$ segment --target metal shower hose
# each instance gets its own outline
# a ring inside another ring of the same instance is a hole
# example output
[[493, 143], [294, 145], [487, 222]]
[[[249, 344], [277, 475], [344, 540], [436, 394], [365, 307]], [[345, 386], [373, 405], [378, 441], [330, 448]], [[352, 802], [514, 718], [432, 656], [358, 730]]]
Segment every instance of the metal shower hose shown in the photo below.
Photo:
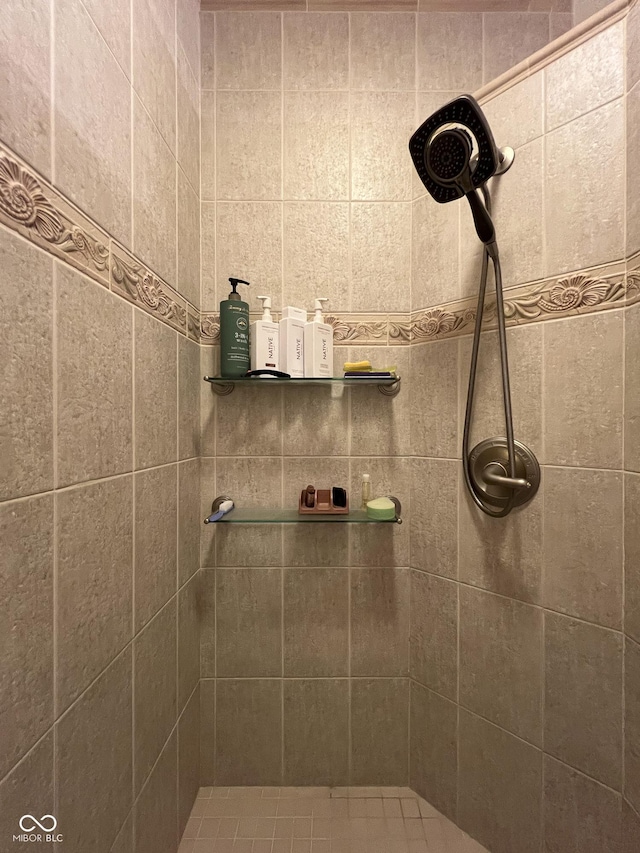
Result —
[[[469, 441], [473, 409], [478, 356], [488, 273], [489, 248], [485, 245], [484, 250], [473, 340], [462, 447], [463, 467], [465, 482], [474, 501], [483, 512], [492, 517], [499, 518], [508, 515], [513, 508], [517, 491], [513, 488], [505, 506], [501, 510], [496, 510], [487, 505], [477, 493], [471, 478], [470, 469]], [[506, 434], [508, 454], [509, 477], [516, 478], [516, 464], [513, 429], [507, 346], [500, 260], [496, 242], [494, 252], [491, 256], [495, 275], [496, 302], [503, 394]], [[491, 214], [491, 201], [488, 189], [483, 185], [482, 190], [487, 210]]]

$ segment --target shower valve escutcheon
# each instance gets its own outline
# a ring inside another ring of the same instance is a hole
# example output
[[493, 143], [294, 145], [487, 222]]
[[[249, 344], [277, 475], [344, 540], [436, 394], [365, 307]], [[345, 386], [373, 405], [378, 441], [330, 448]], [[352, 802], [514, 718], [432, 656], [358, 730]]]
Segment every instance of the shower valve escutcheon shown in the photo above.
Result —
[[534, 453], [521, 442], [514, 440], [515, 477], [509, 476], [509, 453], [507, 440], [503, 437], [495, 437], [481, 442], [473, 448], [469, 456], [469, 474], [474, 491], [491, 507], [499, 509], [505, 506], [511, 500], [513, 506], [520, 506], [529, 502], [536, 495], [540, 482], [540, 468]]

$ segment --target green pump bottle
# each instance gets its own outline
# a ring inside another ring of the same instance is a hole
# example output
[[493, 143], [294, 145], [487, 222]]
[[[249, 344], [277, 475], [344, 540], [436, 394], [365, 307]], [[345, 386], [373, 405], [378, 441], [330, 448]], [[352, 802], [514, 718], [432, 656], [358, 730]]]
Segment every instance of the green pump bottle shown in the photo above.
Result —
[[238, 284], [243, 284], [249, 286], [249, 282], [236, 278], [229, 278], [232, 288], [229, 298], [220, 302], [220, 372], [222, 377], [231, 379], [242, 377], [249, 370], [250, 364], [249, 331], [249, 304], [241, 300], [241, 296], [236, 290]]

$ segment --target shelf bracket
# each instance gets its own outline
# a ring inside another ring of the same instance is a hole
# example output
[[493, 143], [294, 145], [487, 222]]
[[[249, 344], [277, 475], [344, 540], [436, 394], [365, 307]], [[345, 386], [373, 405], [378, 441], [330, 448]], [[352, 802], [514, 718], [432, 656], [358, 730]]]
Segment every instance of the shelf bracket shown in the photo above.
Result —
[[203, 380], [209, 382], [214, 393], [219, 396], [226, 396], [232, 393], [235, 387], [235, 383], [233, 381], [229, 381], [213, 377], [205, 376]]
[[396, 380], [393, 384], [389, 385], [379, 385], [377, 386], [380, 393], [385, 396], [392, 397], [396, 397], [400, 390], [401, 377], [398, 375]]

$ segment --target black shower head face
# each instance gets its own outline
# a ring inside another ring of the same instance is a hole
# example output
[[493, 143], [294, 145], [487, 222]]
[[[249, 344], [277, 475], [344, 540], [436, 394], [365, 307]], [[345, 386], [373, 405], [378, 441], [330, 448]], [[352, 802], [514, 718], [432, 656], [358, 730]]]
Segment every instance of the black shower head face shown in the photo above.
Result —
[[443, 203], [454, 200], [481, 186], [495, 174], [499, 164], [499, 153], [496, 147], [491, 130], [479, 106], [473, 97], [464, 94], [448, 103], [426, 120], [410, 139], [409, 148], [414, 165], [424, 185], [436, 201]]

